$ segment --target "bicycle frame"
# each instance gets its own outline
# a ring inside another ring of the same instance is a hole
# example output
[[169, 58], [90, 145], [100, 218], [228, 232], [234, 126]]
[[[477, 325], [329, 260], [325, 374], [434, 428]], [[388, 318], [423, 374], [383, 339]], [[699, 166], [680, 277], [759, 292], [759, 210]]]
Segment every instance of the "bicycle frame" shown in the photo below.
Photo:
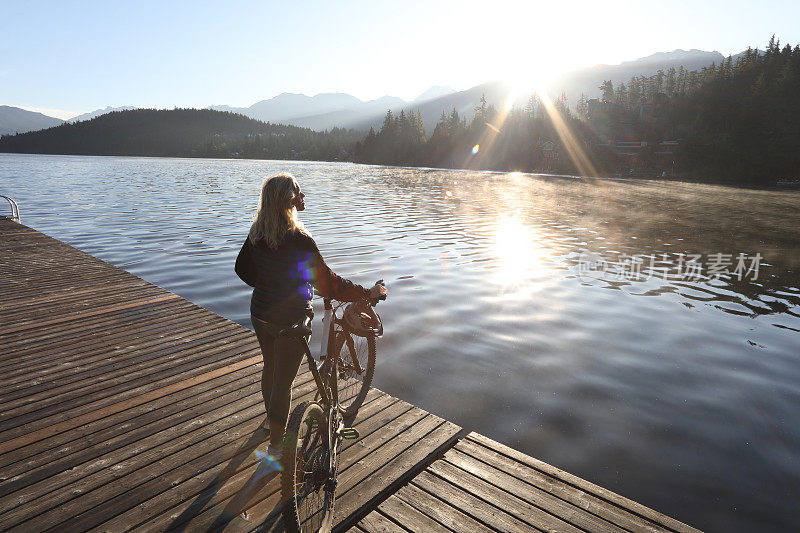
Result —
[[[327, 412], [328, 432], [329, 466], [329, 475], [334, 472], [338, 445], [344, 425], [339, 414], [340, 409], [338, 399], [338, 359], [333, 352], [335, 347], [335, 332], [334, 325], [340, 322], [329, 297], [324, 299], [326, 325], [326, 333], [323, 338], [323, 344], [326, 344], [325, 358], [332, 363], [327, 368], [327, 375], [323, 377], [314, 359], [307, 341], [305, 337], [301, 337], [306, 353], [307, 362], [321, 397], [320, 402]], [[333, 427], [334, 422], [338, 427]]]
[[[321, 396], [321, 402], [326, 408], [332, 405], [338, 405], [338, 385], [336, 379], [329, 379], [330, 383], [326, 384], [323, 380], [318, 367], [314, 359], [309, 346], [305, 338], [302, 338], [306, 354], [306, 360]], [[335, 348], [335, 332], [334, 325], [339, 323], [339, 320], [329, 298], [325, 298], [324, 302], [325, 306], [326, 330], [323, 335], [323, 345], [326, 345], [325, 352], [325, 357], [327, 361], [332, 361], [332, 366], [327, 377], [336, 376], [338, 371], [338, 359], [333, 352]]]

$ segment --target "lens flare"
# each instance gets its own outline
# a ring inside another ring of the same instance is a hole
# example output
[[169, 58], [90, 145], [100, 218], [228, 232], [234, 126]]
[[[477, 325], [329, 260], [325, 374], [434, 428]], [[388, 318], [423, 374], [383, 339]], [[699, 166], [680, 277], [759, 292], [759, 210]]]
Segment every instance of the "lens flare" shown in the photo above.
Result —
[[282, 469], [282, 465], [278, 459], [265, 451], [256, 448], [253, 453], [259, 461], [260, 475], [257, 477], [262, 477], [272, 472], [281, 471]]
[[476, 144], [472, 149], [472, 154], [475, 155], [479, 152], [480, 148], [479, 144]]

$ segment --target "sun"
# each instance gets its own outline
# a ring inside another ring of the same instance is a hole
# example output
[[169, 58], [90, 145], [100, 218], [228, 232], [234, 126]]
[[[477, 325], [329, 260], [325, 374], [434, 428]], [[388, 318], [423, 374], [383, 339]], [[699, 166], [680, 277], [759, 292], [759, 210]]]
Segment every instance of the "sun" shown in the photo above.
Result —
[[552, 66], [546, 65], [537, 65], [529, 70], [522, 69], [505, 77], [504, 83], [508, 88], [508, 92], [503, 101], [503, 109], [507, 112], [516, 106], [524, 106], [532, 94], [546, 94], [556, 75], [556, 70]]

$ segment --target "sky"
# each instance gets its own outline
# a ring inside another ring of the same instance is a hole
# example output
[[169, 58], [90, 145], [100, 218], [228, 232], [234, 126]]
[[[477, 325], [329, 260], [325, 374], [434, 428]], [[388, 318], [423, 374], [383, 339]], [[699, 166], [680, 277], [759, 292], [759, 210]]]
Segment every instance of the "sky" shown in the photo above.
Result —
[[734, 55], [750, 46], [763, 48], [772, 34], [793, 45], [800, 43], [800, 2], [792, 1], [606, 1], [515, 2], [502, 0], [438, 2], [434, 0], [376, 1], [199, 1], [119, 2], [0, 0], [0, 105], [12, 105], [63, 118], [100, 108], [126, 106], [164, 108], [221, 105], [244, 107], [284, 92], [304, 93], [345, 92], [367, 101], [389, 94], [411, 100], [433, 85], [446, 85], [460, 90], [494, 80], [532, 88], [562, 71], [599, 64], [615, 64], [659, 52], [692, 48]]

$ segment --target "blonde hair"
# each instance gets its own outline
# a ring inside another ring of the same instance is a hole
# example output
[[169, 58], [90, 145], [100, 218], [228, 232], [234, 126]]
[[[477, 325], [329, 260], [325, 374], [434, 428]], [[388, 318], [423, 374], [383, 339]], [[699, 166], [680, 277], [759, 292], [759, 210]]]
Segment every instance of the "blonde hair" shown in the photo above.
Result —
[[266, 179], [262, 183], [258, 209], [254, 217], [249, 233], [250, 243], [255, 244], [259, 239], [263, 239], [269, 248], [274, 249], [279, 246], [287, 232], [295, 230], [310, 235], [297, 217], [297, 211], [292, 202], [299, 188], [295, 179], [291, 174], [283, 172]]

